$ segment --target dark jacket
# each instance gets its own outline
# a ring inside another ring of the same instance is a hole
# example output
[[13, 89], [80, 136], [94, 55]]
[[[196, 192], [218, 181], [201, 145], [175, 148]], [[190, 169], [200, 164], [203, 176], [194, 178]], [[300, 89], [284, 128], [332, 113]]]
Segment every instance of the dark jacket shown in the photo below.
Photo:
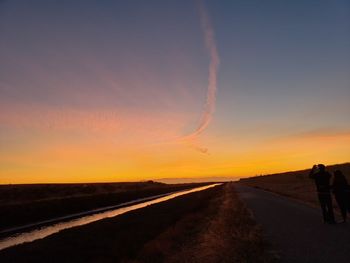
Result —
[[323, 193], [329, 193], [331, 188], [330, 185], [330, 181], [331, 175], [329, 172], [325, 171], [319, 171], [315, 173], [312, 170], [309, 176], [310, 178], [314, 179], [316, 186], [318, 192]]
[[334, 193], [337, 194], [345, 193], [350, 191], [350, 187], [345, 177], [343, 176], [335, 176], [332, 187]]

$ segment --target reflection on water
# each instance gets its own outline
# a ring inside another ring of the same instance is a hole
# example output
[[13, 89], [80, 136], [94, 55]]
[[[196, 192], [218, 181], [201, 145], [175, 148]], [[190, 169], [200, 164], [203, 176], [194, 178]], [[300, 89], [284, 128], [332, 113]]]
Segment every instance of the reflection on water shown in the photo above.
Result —
[[182, 195], [204, 190], [221, 184], [213, 184], [206, 186], [200, 187], [185, 191], [179, 192], [145, 202], [104, 212], [90, 215], [82, 217], [68, 221], [55, 224], [50, 226], [46, 226], [29, 232], [22, 233], [0, 240], [0, 250], [14, 246], [20, 244], [33, 241], [44, 238], [48, 236], [59, 232], [63, 230], [75, 227], [84, 225], [103, 219], [117, 216], [133, 210], [139, 209], [154, 204], [166, 201]]

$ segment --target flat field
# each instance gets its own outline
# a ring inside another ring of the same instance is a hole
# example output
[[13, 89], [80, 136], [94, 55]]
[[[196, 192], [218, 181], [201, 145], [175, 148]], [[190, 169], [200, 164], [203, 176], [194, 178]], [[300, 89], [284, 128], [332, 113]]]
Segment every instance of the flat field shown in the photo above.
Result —
[[140, 198], [177, 191], [204, 185], [205, 184], [166, 184], [149, 181], [150, 182], [128, 183], [102, 183], [80, 184], [40, 184], [18, 185], [0, 185], [0, 231], [9, 228], [37, 222], [63, 216], [117, 204]]
[[62, 231], [46, 238], [0, 251], [0, 262], [6, 262], [135, 262], [203, 262], [272, 262], [268, 246], [263, 239], [260, 227], [256, 223], [243, 203], [238, 198], [232, 182], [205, 190], [185, 195], [113, 218], [105, 219], [91, 224]]

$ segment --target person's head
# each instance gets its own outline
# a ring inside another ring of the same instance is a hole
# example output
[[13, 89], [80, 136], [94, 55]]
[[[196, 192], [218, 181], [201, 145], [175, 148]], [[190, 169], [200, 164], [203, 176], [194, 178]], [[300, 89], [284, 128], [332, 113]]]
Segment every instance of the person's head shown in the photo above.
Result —
[[318, 167], [321, 172], [324, 172], [326, 168], [324, 164], [318, 164]]

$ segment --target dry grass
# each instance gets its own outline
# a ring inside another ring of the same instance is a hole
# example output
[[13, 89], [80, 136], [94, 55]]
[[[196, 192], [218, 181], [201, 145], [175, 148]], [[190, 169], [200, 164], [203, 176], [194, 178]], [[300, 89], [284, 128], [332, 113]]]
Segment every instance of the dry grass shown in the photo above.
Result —
[[137, 182], [135, 183], [117, 183], [73, 184], [53, 184], [31, 185], [0, 185], [0, 230], [8, 228], [27, 224], [62, 216], [117, 204], [144, 197], [177, 191], [203, 185], [204, 184], [175, 184], [171, 185], [167, 184], [152, 182]]
[[[240, 182], [253, 187], [263, 189], [296, 199], [303, 201], [312, 205], [318, 205], [318, 201], [314, 182], [308, 176], [310, 170], [299, 170], [301, 171], [296, 171], [284, 173], [253, 177], [239, 180]], [[327, 170], [332, 173], [338, 169], [342, 171], [346, 175], [349, 182], [350, 182], [350, 163], [346, 163], [344, 164], [333, 165], [327, 167]]]
[[208, 228], [200, 235], [198, 244], [192, 253], [194, 253], [197, 262], [258, 262], [256, 261], [265, 262], [264, 251], [264, 243], [262, 239], [261, 231], [244, 205], [238, 199], [236, 194], [233, 190], [231, 185], [227, 185], [224, 192], [223, 201], [219, 208], [217, 215], [212, 219]]
[[211, 200], [207, 207], [203, 210], [183, 217], [177, 224], [170, 228], [155, 239], [147, 243], [139, 255], [137, 260], [131, 262], [166, 262], [170, 263], [179, 262], [205, 263], [226, 262], [273, 262], [272, 257], [268, 254], [266, 244], [263, 240], [261, 230], [258, 226], [245, 206], [238, 198], [234, 190], [233, 184], [226, 184], [220, 194]]
[[13, 247], [0, 251], [0, 262], [52, 262], [85, 262], [122, 262], [129, 259], [134, 259], [149, 240], [153, 240], [158, 236], [170, 229], [188, 215], [195, 214], [207, 207], [209, 202], [222, 192], [222, 186], [218, 186], [206, 190], [185, 195], [160, 203], [156, 204], [115, 217], [106, 219], [82, 226], [65, 230], [59, 233], [40, 240]]
[[183, 187], [190, 184], [167, 184], [150, 181], [144, 182], [130, 182], [108, 183], [86, 183], [64, 184], [24, 184], [4, 185], [0, 185], [0, 205], [6, 205], [23, 204], [43, 201], [56, 200], [67, 198], [75, 198], [91, 196], [98, 196], [102, 195], [126, 193], [133, 191], [147, 191], [164, 188]]

